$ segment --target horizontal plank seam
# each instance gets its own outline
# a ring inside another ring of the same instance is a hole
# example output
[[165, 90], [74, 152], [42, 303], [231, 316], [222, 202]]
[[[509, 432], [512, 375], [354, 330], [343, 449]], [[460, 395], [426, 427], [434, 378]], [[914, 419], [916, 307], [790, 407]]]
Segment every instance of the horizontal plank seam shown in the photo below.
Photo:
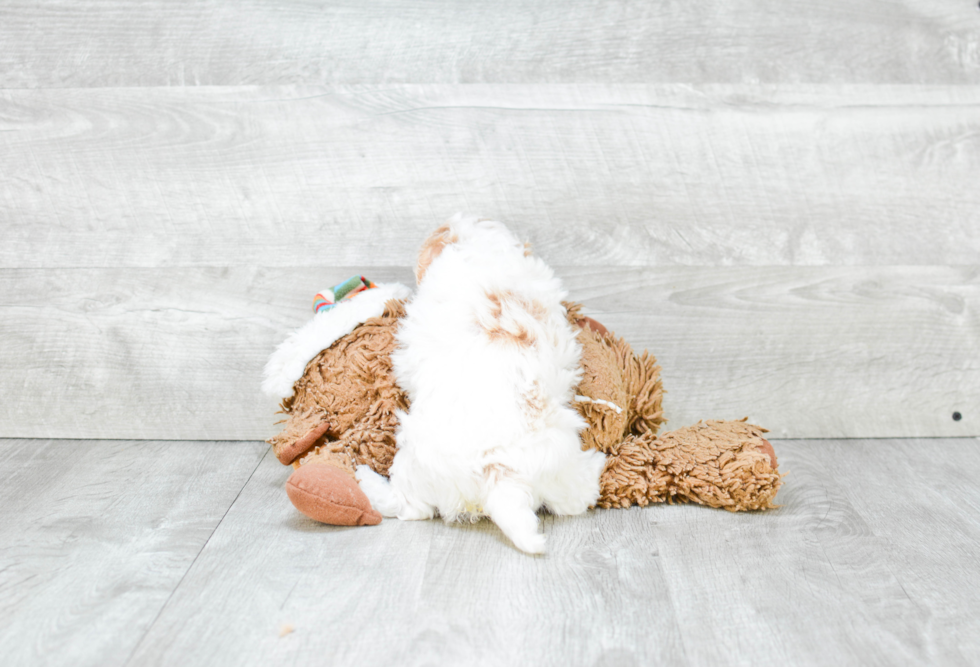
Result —
[[[245, 85], [240, 84], [119, 86], [33, 87], [0, 86], [0, 92], [19, 93], [53, 92], [62, 93], [95, 91], [102, 93], [140, 91], [162, 91], [180, 93], [191, 91], [204, 93], [236, 90], [245, 92], [281, 88], [322, 88], [325, 92], [309, 95], [248, 100], [253, 103], [273, 103], [299, 101], [339, 96], [358, 96], [370, 91], [429, 90], [455, 90], [471, 88], [528, 89], [539, 86], [547, 86], [548, 91], [581, 88], [613, 88], [601, 81], [581, 82], [528, 82], [520, 83], [498, 82], [450, 83], [418, 82], [350, 84], [346, 83], [321, 84], [315, 83], [276, 83]], [[665, 104], [611, 101], [592, 104], [543, 106], [522, 106], [484, 104], [428, 105], [384, 112], [377, 115], [385, 115], [427, 110], [460, 109], [514, 111], [603, 111], [611, 108], [628, 107], [689, 111], [702, 111], [711, 105], [683, 104]], [[884, 86], [887, 94], [889, 89], [931, 91], [940, 86], [929, 83], [881, 84], [813, 82], [809, 83], [766, 84], [756, 87], [739, 84], [706, 84], [693, 88], [693, 92], [722, 94], [730, 91], [759, 90], [772, 93], [822, 90], [846, 91], [879, 89]], [[812, 108], [849, 110], [895, 108], [930, 109], [939, 108], [968, 108], [978, 106], [980, 102], [866, 102], [858, 104], [790, 101], [783, 103], [767, 98], [759, 101], [750, 99], [738, 104], [719, 100], [718, 107], [734, 109], [762, 106], [769, 108]], [[673, 91], [684, 82], [639, 82], [612, 84], [621, 89]], [[941, 86], [951, 90], [977, 90], [977, 84], [970, 82]]]
[[160, 607], [157, 613], [142, 635], [123, 665], [130, 665], [138, 650], [164, 611], [194, 565], [209, 543], [213, 536], [223, 523], [229, 511], [235, 504], [243, 491], [271, 450], [269, 447], [258, 462], [242, 485], [232, 502], [228, 506], [225, 512], [197, 553], [166, 600]]

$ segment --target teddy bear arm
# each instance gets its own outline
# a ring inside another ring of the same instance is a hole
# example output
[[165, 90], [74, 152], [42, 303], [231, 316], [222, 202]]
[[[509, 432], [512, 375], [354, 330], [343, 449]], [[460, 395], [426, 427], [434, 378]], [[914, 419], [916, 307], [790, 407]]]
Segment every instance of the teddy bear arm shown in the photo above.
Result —
[[271, 445], [276, 456], [282, 464], [289, 465], [323, 441], [330, 425], [326, 417], [322, 412], [311, 409], [293, 411], [285, 421], [285, 425], [281, 432], [266, 441]]
[[630, 377], [629, 391], [632, 394], [630, 432], [637, 434], [651, 433], [656, 434], [665, 420], [662, 407], [663, 391], [659, 368], [654, 357], [645, 351], [640, 357], [634, 357], [633, 365], [635, 370]]
[[647, 351], [638, 356], [634, 352], [629, 343], [610, 332], [608, 339], [616, 358], [619, 370], [622, 374], [627, 393], [631, 397], [629, 409], [630, 415], [628, 432], [638, 436], [647, 434], [656, 435], [664, 421], [662, 408], [663, 390], [659, 366], [654, 356]]

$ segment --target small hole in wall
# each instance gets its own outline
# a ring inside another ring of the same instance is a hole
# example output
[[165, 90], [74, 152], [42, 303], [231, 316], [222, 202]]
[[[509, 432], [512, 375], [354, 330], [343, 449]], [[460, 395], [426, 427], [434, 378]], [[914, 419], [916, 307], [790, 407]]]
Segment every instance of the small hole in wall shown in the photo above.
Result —
[[952, 414], [952, 419], [955, 421], [959, 421], [963, 418], [962, 417], [961, 413], [957, 411]]

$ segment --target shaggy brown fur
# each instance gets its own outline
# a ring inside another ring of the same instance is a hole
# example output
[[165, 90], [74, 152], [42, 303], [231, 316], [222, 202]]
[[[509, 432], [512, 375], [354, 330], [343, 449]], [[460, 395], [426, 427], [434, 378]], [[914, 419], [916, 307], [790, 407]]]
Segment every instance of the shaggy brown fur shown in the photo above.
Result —
[[[583, 327], [577, 338], [583, 347], [582, 362], [583, 376], [576, 393], [580, 395], [605, 401], [621, 408], [622, 413], [603, 403], [576, 402], [575, 406], [589, 424], [582, 436], [584, 448], [597, 449], [608, 455], [615, 455], [626, 437], [631, 434], [656, 434], [663, 422], [662, 401], [663, 393], [659, 367], [654, 357], [647, 352], [637, 357], [628, 342], [610, 332], [601, 333]], [[580, 304], [565, 302], [569, 322], [576, 323], [582, 318]]]
[[[328, 462], [353, 472], [356, 465], [367, 464], [381, 474], [386, 474], [395, 454], [396, 409], [407, 409], [407, 399], [394, 380], [390, 357], [395, 345], [394, 335], [400, 318], [404, 315], [403, 301], [394, 300], [387, 302], [383, 315], [368, 320], [324, 350], [308, 363], [303, 376], [294, 384], [294, 394], [282, 402], [281, 411], [288, 415], [284, 430], [269, 441], [283, 464], [293, 463], [299, 455], [313, 448], [301, 462]], [[302, 438], [309, 444], [303, 452], [297, 442]], [[320, 435], [310, 442], [310, 434], [318, 431]]]
[[[781, 483], [768, 442], [761, 436], [766, 430], [743, 422], [708, 421], [656, 437], [664, 420], [661, 406], [663, 391], [656, 359], [647, 352], [637, 356], [628, 343], [611, 333], [583, 328], [580, 334], [583, 376], [576, 394], [601, 402], [575, 402], [576, 407], [589, 424], [582, 434], [583, 448], [597, 449], [608, 455], [597, 505], [606, 508], [665, 502], [689, 501], [735, 511], [769, 508]], [[404, 311], [402, 301], [389, 301], [382, 316], [368, 320], [310, 361], [302, 378], [294, 384], [294, 395], [282, 402], [282, 412], [288, 415], [283, 431], [269, 441], [282, 462], [296, 466], [314, 463], [335, 466], [353, 477], [356, 465], [365, 464], [386, 475], [395, 454], [396, 409], [408, 409], [407, 399], [393, 380], [390, 355], [395, 346], [395, 331]], [[582, 320], [580, 304], [566, 303], [568, 320], [574, 324]], [[535, 408], [535, 396], [526, 396], [529, 412]]]

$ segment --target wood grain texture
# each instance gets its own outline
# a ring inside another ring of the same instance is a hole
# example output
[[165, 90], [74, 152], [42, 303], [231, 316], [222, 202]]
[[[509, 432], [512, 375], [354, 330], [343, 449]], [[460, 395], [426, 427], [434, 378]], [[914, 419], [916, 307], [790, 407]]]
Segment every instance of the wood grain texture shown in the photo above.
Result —
[[[648, 349], [658, 357], [667, 394], [663, 404], [672, 429], [706, 418], [736, 419], [745, 416], [771, 429], [777, 437], [880, 437], [977, 435], [979, 426], [973, 409], [980, 401], [980, 267], [789, 267], [700, 269], [689, 267], [632, 270], [570, 269], [561, 272], [570, 295], [588, 305], [588, 312], [639, 349]], [[951, 415], [958, 410], [963, 418], [956, 422]]]
[[0, 87], [178, 86], [299, 83], [496, 82], [522, 83], [617, 82], [776, 82], [977, 83], [980, 78], [980, 42], [976, 3], [911, 0], [883, 3], [870, 0], [745, 0], [639, 3], [622, 0], [571, 0], [557, 4], [518, 0], [482, 1], [450, 4], [412, 1], [267, 3], [254, 0], [239, 3], [144, 0], [137, 5], [119, 0], [84, 4], [63, 0], [42, 2], [6, 2], [0, 14]]
[[234, 443], [0, 440], [0, 654], [4, 665], [124, 665], [264, 455], [267, 448], [256, 442]]
[[[277, 402], [259, 393], [262, 369], [277, 344], [312, 316], [312, 296], [360, 270], [309, 271], [302, 275], [281, 269], [85, 269], [0, 271], [0, 281], [4, 316], [0, 321], [0, 379], [1, 393], [10, 399], [0, 403], [0, 435], [31, 437], [46, 431], [56, 437], [95, 437], [153, 439], [152, 433], [160, 433], [159, 439], [236, 440], [235, 433], [248, 433], [247, 439], [263, 439], [277, 432]], [[376, 281], [412, 280], [411, 270], [376, 269], [368, 274]]]
[[[980, 267], [668, 267], [652, 269], [558, 267], [571, 298], [584, 302], [588, 312], [641, 350], [650, 349], [662, 364], [669, 428], [681, 427], [703, 418], [750, 418], [780, 437], [837, 437], [964, 436], [977, 434], [980, 393]], [[0, 270], [0, 395], [0, 435], [11, 437], [67, 437], [177, 439], [259, 439], [274, 434], [276, 402], [259, 393], [262, 367], [276, 345], [310, 318], [313, 294], [358, 272], [382, 282], [397, 280], [412, 285], [412, 270], [362, 266], [325, 269], [215, 268]]]
[[[387, 521], [369, 530], [328, 527], [303, 518], [289, 504], [282, 489], [287, 472], [270, 457], [266, 459], [224, 521], [228, 529], [216, 534], [135, 654], [134, 664], [173, 664], [193, 654], [198, 664], [252, 664], [425, 665], [573, 664], [604, 664], [635, 651], [641, 665], [662, 660], [684, 665], [680, 635], [669, 608], [667, 585], [660, 573], [655, 537], [641, 512], [596, 512], [580, 517], [544, 520], [553, 553], [546, 558], [528, 557], [515, 550], [490, 522], [448, 526], [438, 521], [412, 522]], [[284, 623], [296, 631], [284, 638], [277, 636]], [[249, 584], [229, 586], [229, 579]]]
[[980, 659], [980, 627], [976, 620], [980, 596], [970, 582], [977, 573], [973, 555], [980, 541], [976, 510], [980, 495], [965, 470], [975, 470], [980, 463], [980, 451], [976, 440], [940, 440], [834, 441], [777, 443], [781, 471], [789, 473], [778, 499], [784, 506], [776, 512], [728, 517], [687, 507], [683, 520], [657, 523], [658, 541], [667, 579], [683, 583], [673, 604], [692, 664], [752, 663], [759, 653], [764, 664], [820, 664], [853, 665], [935, 664], [968, 665]]
[[980, 172], [980, 87], [824, 86], [528, 86], [502, 85], [60, 90], [0, 92], [0, 221], [0, 268], [69, 267], [412, 265], [419, 239], [459, 209], [502, 220], [519, 229], [553, 265], [603, 266], [698, 265], [858, 265], [975, 264], [980, 256], [980, 201], [974, 175]]
[[[135, 652], [131, 664], [261, 665], [265, 664], [410, 665], [560, 665], [737, 664], [850, 665], [973, 664], [980, 656], [980, 596], [971, 584], [980, 537], [975, 484], [961, 472], [980, 465], [977, 440], [865, 441], [775, 442], [782, 466], [788, 472], [778, 511], [737, 515], [695, 506], [666, 506], [590, 512], [583, 516], [543, 520], [550, 551], [538, 559], [516, 551], [490, 522], [467, 525], [386, 520], [377, 528], [327, 528], [293, 511], [281, 488], [288, 471], [267, 456]], [[295, 631], [280, 638], [283, 624]]]
[[[980, 588], [976, 587], [977, 563], [970, 565], [963, 557], [975, 558], [980, 537], [980, 490], [976, 483], [976, 471], [980, 469], [980, 442], [964, 439], [944, 442], [939, 446], [919, 441], [905, 441], [894, 456], [881, 457], [875, 441], [837, 441], [828, 443], [823, 470], [837, 480], [841, 489], [873, 529], [875, 536], [888, 543], [890, 548], [872, 559], [874, 569], [900, 580], [904, 607], [913, 609], [912, 613], [925, 631], [920, 650], [924, 663], [972, 664], [980, 661], [980, 628], [976, 623], [976, 606], [980, 601]], [[949, 595], [949, 590], [960, 590], [963, 594]]]
[[[383, 530], [328, 527], [301, 516], [290, 504], [283, 487], [291, 468], [283, 467], [273, 456], [266, 457], [225, 518], [234, 527], [212, 537], [207, 558], [197, 560], [201, 566], [185, 577], [189, 585], [177, 589], [155, 625], [163, 632], [146, 633], [130, 664], [145, 665], [182, 663], [192, 656], [195, 664], [352, 664], [356, 654], [358, 664], [402, 664], [399, 650], [415, 623], [414, 610], [425, 571], [434, 532], [448, 529], [435, 521], [417, 525], [386, 522]], [[294, 633], [280, 638], [283, 625], [296, 629]]]

